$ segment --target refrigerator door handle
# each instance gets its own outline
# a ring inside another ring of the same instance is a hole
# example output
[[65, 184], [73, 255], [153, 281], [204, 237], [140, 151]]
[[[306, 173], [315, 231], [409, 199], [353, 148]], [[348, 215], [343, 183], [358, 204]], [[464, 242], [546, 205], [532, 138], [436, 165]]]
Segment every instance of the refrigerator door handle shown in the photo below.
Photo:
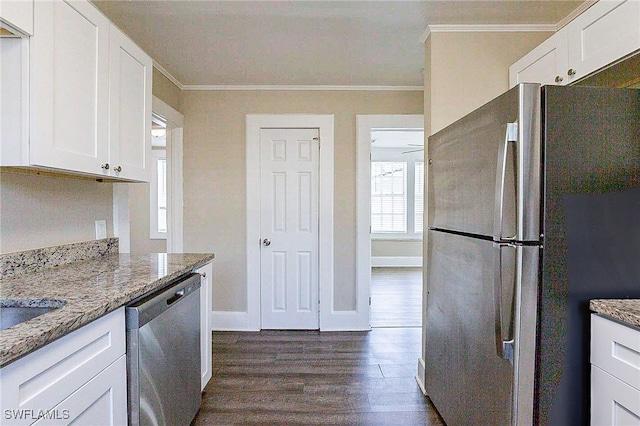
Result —
[[[517, 255], [518, 249], [516, 245], [505, 243], [494, 243], [494, 315], [496, 352], [499, 357], [508, 361], [513, 364], [514, 357], [514, 339], [513, 334], [514, 324], [514, 300], [516, 292], [517, 272]], [[503, 262], [504, 249], [512, 250], [513, 261]], [[505, 281], [503, 277], [507, 274], [510, 278], [506, 292], [503, 286]], [[505, 315], [509, 315], [508, 320], [505, 324]], [[505, 310], [505, 303], [507, 307]]]
[[502, 240], [514, 240], [517, 236], [505, 237], [502, 236], [504, 215], [504, 197], [508, 147], [508, 143], [517, 143], [518, 139], [518, 122], [507, 123], [505, 127], [505, 138], [504, 143], [500, 144], [498, 149], [495, 190], [494, 231], [495, 238]]

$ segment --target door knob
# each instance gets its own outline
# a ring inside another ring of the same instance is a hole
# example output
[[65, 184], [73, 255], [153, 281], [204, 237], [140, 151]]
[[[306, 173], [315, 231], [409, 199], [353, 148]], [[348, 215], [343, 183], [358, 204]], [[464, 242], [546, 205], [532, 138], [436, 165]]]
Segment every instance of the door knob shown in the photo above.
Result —
[[264, 246], [269, 246], [271, 243], [269, 239], [264, 239], [262, 243], [263, 243]]

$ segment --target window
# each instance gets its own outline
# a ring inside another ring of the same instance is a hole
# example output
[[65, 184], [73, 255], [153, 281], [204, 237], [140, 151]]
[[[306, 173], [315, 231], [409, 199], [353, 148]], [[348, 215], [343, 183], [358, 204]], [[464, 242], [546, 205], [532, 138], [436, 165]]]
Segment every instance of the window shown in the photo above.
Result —
[[166, 239], [167, 231], [167, 170], [166, 149], [154, 149], [152, 152], [152, 161], [153, 167], [152, 174], [152, 178], [150, 190], [150, 239]]
[[372, 150], [371, 175], [371, 233], [378, 238], [422, 238], [423, 227], [424, 177], [424, 163], [422, 159], [422, 151], [408, 154], [404, 151]]
[[414, 233], [423, 233], [423, 223], [424, 201], [424, 161], [415, 161], [415, 178], [414, 201], [415, 199], [414, 208]]
[[372, 162], [371, 169], [372, 170], [371, 209], [372, 214], [371, 223], [373, 233], [402, 232], [406, 232], [406, 218], [407, 203], [406, 190], [406, 176], [407, 162], [377, 162]]

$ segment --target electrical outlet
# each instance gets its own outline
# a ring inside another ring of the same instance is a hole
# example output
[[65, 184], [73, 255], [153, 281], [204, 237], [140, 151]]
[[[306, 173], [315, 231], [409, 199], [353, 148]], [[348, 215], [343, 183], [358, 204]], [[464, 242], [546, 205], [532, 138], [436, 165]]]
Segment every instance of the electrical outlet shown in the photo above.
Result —
[[95, 225], [96, 239], [102, 239], [107, 238], [107, 235], [106, 220], [95, 220]]

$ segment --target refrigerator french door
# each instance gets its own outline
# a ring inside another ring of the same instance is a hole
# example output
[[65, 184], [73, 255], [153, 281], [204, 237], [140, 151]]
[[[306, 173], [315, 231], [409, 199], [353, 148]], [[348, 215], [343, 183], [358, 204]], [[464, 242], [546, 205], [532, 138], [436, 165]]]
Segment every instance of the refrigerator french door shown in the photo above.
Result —
[[[640, 91], [521, 84], [429, 138], [427, 155], [428, 171], [428, 222], [426, 263], [425, 382], [427, 393], [448, 425], [583, 424], [588, 421], [589, 387], [588, 328], [588, 299], [607, 297], [640, 297], [640, 269], [637, 257], [640, 252], [640, 128]], [[584, 273], [588, 269], [596, 280]]]

